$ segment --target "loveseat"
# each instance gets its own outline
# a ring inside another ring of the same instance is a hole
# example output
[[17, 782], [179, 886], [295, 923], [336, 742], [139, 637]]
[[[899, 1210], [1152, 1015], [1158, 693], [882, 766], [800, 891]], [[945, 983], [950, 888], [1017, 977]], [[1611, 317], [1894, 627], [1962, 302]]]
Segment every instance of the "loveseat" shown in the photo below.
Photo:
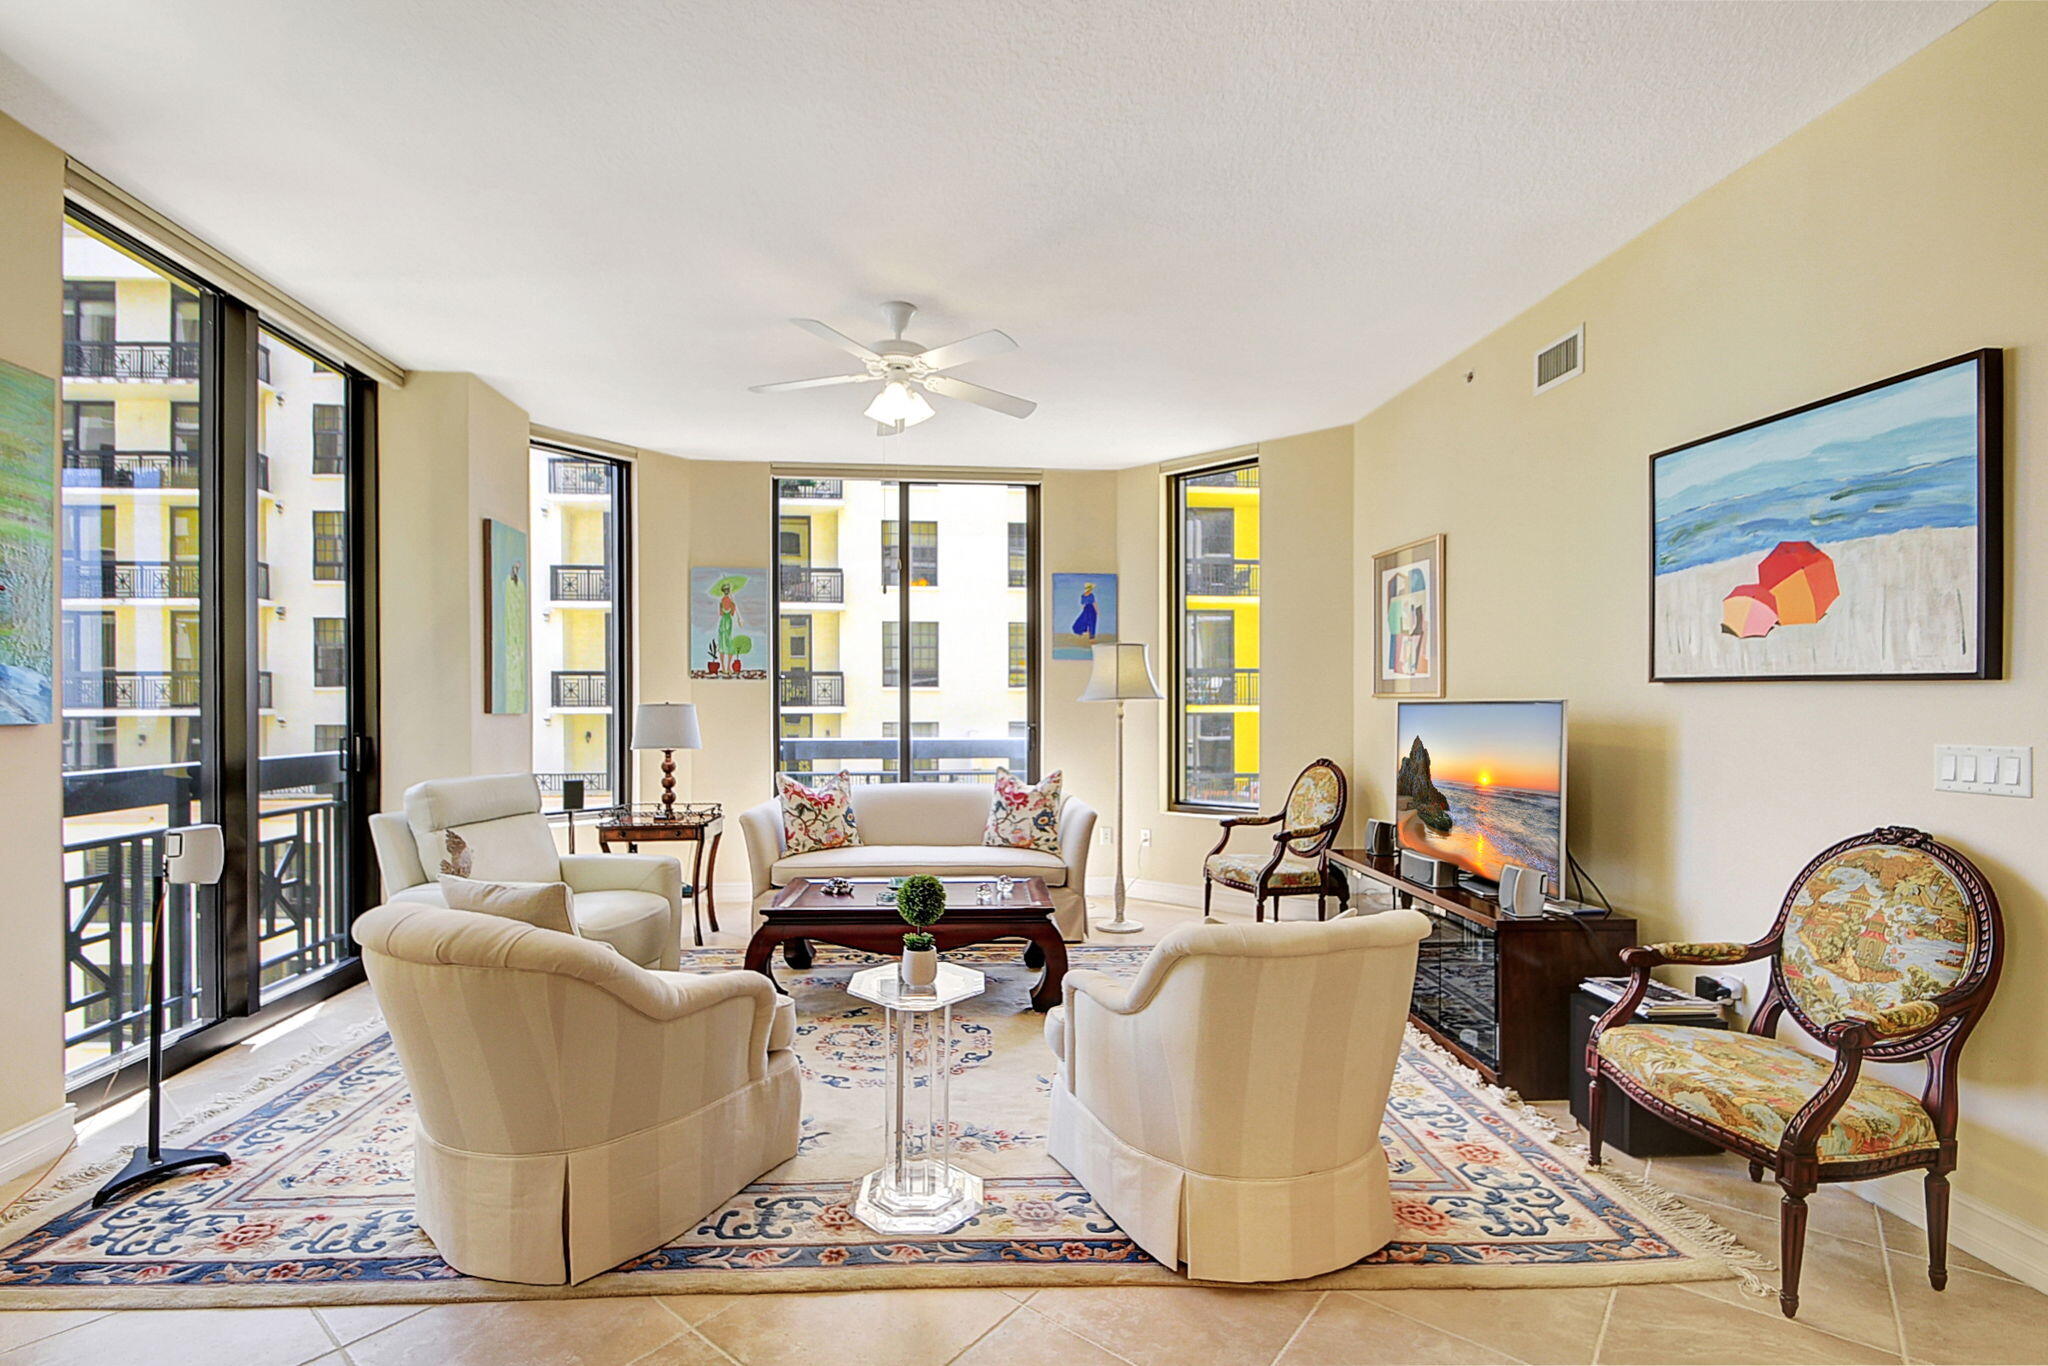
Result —
[[874, 878], [926, 873], [945, 878], [1037, 876], [1045, 880], [1055, 906], [1054, 918], [1063, 938], [1075, 942], [1087, 937], [1086, 872], [1097, 812], [1073, 796], [1065, 797], [1059, 814], [1059, 853], [982, 844], [991, 806], [991, 790], [979, 783], [854, 784], [851, 801], [862, 844], [791, 855], [787, 850], [780, 803], [772, 799], [739, 816], [752, 871], [754, 924], [780, 890], [796, 877]]

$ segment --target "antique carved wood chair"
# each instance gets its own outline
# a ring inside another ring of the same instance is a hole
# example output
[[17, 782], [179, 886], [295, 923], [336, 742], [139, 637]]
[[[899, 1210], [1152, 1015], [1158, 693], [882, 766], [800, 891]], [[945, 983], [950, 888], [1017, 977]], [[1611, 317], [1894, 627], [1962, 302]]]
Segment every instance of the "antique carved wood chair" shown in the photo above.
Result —
[[[1788, 1318], [1796, 1313], [1808, 1198], [1822, 1182], [1858, 1180], [1911, 1169], [1924, 1169], [1930, 1284], [1945, 1288], [1949, 1176], [1956, 1166], [1957, 1070], [1961, 1048], [1989, 1003], [2000, 972], [2002, 924], [1997, 899], [1979, 870], [1964, 856], [1921, 831], [1889, 826], [1834, 844], [1809, 863], [1789, 890], [1767, 935], [1755, 943], [1664, 943], [1626, 949], [1621, 957], [1634, 976], [1626, 993], [1595, 1025], [1587, 1050], [1591, 1161], [1599, 1163], [1607, 1083], [1658, 1116], [1748, 1159], [1752, 1181], [1772, 1170], [1781, 1189], [1781, 1309]], [[1632, 1022], [1655, 967], [1666, 964], [1730, 964], [1769, 959], [1771, 980], [1747, 1033]], [[1927, 1081], [1920, 1097], [1859, 1073], [1865, 1061], [1892, 1062], [1926, 1057]], [[1773, 1037], [1784, 1014], [1833, 1055], [1820, 1058]]]
[[[1318, 921], [1326, 917], [1325, 897], [1336, 896], [1341, 911], [1349, 887], [1339, 872], [1329, 866], [1328, 853], [1339, 832], [1347, 805], [1347, 783], [1342, 771], [1333, 760], [1318, 757], [1296, 778], [1281, 812], [1270, 815], [1222, 819], [1220, 840], [1204, 861], [1204, 914], [1208, 916], [1215, 883], [1251, 893], [1256, 897], [1256, 919], [1263, 921], [1267, 899], [1289, 896], [1316, 896]], [[1276, 825], [1282, 827], [1274, 834], [1271, 854], [1224, 852], [1236, 827]]]

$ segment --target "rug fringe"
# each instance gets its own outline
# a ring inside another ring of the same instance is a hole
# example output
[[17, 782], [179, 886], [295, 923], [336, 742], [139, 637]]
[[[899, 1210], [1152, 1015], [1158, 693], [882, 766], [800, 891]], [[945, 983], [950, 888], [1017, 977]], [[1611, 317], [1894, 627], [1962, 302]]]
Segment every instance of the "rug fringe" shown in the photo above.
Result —
[[1406, 1029], [1408, 1045], [1538, 1133], [1566, 1155], [1579, 1161], [1582, 1174], [1608, 1183], [1651, 1208], [1666, 1224], [1698, 1243], [1728, 1264], [1747, 1294], [1775, 1297], [1778, 1289], [1761, 1274], [1778, 1270], [1774, 1261], [1742, 1243], [1735, 1233], [1649, 1180], [1608, 1166], [1591, 1167], [1589, 1148], [1577, 1139], [1577, 1125], [1567, 1129], [1549, 1114], [1521, 1098], [1514, 1090], [1493, 1083], [1410, 1024]]

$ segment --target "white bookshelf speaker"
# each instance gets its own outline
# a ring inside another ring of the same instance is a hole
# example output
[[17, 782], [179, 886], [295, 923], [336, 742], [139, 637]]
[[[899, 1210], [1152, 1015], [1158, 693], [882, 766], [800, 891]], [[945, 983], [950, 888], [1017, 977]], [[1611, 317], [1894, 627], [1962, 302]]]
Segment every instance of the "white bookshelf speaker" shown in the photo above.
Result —
[[1520, 918], [1540, 917], [1544, 912], [1545, 875], [1538, 870], [1509, 863], [1503, 865], [1499, 883], [1499, 905], [1503, 914]]

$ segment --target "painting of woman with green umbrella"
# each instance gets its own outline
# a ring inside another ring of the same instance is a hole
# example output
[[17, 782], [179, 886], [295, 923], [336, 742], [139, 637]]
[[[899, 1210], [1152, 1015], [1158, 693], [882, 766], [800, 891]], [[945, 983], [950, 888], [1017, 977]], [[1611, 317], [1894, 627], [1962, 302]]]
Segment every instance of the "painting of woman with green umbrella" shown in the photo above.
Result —
[[765, 571], [693, 567], [691, 607], [691, 677], [715, 679], [765, 679], [767, 630], [770, 618]]

